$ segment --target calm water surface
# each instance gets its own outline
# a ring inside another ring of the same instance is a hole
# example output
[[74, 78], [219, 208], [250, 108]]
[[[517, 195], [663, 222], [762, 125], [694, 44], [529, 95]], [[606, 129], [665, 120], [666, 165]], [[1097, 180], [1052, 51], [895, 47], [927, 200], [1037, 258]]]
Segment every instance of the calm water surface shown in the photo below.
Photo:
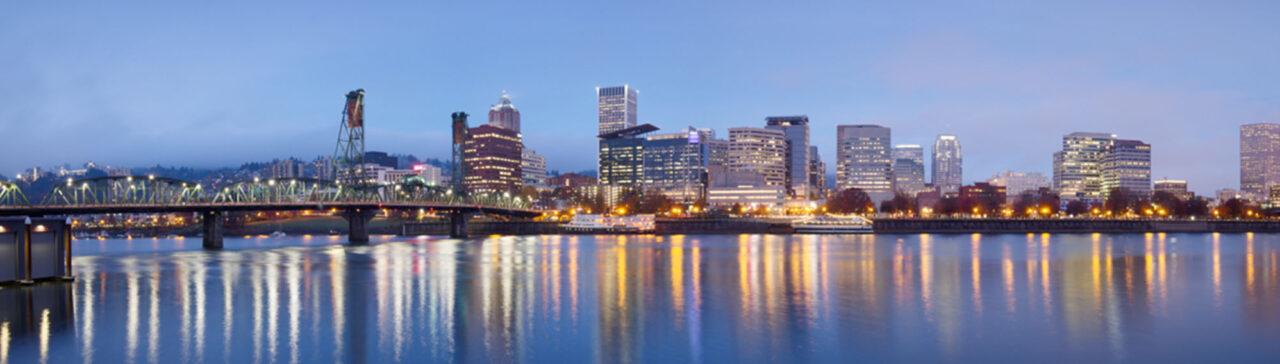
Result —
[[76, 240], [75, 282], [0, 289], [0, 363], [205, 362], [209, 363], [444, 362], [778, 362], [925, 361], [1280, 362], [1280, 234], [1048, 234], [1044, 235], [714, 236], [566, 236], [505, 237], [465, 240], [384, 237], [367, 246], [346, 246], [338, 236], [228, 239], [225, 251], [203, 252], [198, 239]]

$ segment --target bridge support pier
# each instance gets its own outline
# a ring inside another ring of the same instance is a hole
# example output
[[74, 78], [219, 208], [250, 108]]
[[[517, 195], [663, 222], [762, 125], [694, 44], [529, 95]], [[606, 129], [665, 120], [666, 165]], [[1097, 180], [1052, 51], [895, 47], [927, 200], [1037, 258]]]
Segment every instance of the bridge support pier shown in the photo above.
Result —
[[362, 209], [357, 208], [344, 211], [342, 214], [343, 218], [347, 220], [349, 225], [349, 243], [358, 244], [368, 243], [369, 239], [367, 224], [376, 214], [376, 210]]
[[457, 213], [449, 213], [449, 238], [468, 238], [469, 236], [467, 229], [467, 224], [469, 217], [466, 213], [457, 212]]
[[223, 248], [223, 237], [222, 228], [223, 212], [219, 211], [208, 211], [201, 214], [201, 218], [203, 226], [203, 246], [205, 249], [216, 250]]

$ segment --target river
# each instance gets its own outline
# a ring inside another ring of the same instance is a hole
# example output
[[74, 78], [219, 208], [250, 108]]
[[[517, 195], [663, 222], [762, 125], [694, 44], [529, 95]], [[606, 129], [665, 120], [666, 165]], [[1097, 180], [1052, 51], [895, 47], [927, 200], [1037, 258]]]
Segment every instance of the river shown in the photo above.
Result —
[[1280, 362], [1280, 234], [928, 234], [841, 236], [797, 235], [555, 236], [491, 237], [467, 240], [375, 236], [368, 246], [348, 246], [340, 236], [227, 238], [223, 251], [203, 251], [198, 239], [75, 240], [74, 282], [0, 288], [0, 363], [137, 363], [512, 362], [547, 363], [582, 362], [848, 362], [852, 361], [969, 362]]

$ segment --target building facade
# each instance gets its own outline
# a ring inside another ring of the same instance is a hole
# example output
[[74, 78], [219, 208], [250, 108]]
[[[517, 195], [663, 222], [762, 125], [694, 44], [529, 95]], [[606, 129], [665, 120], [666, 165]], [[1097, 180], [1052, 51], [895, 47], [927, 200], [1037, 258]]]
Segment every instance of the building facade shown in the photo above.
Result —
[[810, 177], [809, 176], [810, 185], [809, 189], [810, 193], [810, 199], [825, 199], [827, 194], [827, 186], [826, 165], [821, 158], [817, 147], [811, 145], [809, 148], [810, 165], [809, 169]]
[[1062, 150], [1054, 155], [1054, 189], [1058, 191], [1063, 201], [1082, 200], [1096, 201], [1103, 199], [1102, 176], [1102, 166], [1105, 153], [1115, 139], [1113, 134], [1077, 132], [1063, 136]]
[[1270, 186], [1280, 185], [1280, 124], [1272, 123], [1254, 123], [1240, 126], [1240, 190], [1244, 195], [1260, 200], [1268, 196]]
[[893, 176], [892, 172], [891, 135], [889, 128], [876, 125], [837, 125], [837, 177], [836, 186], [838, 191], [853, 188], [859, 188], [868, 194], [877, 203], [892, 197]]
[[986, 182], [992, 185], [1004, 186], [1010, 199], [1023, 193], [1029, 191], [1037, 191], [1042, 188], [1050, 188], [1051, 184], [1049, 178], [1040, 172], [1026, 172], [1004, 171], [995, 175]]
[[645, 138], [642, 151], [643, 159], [643, 191], [658, 191], [674, 201], [685, 204], [689, 204], [705, 197], [706, 171], [710, 157], [710, 149], [707, 143], [713, 135], [705, 130], [700, 130], [690, 127], [679, 132], [651, 135]]
[[638, 116], [638, 91], [627, 85], [621, 86], [597, 88], [598, 108], [598, 134], [605, 134], [637, 126]]
[[775, 116], [766, 118], [766, 128], [782, 131], [784, 135], [785, 146], [784, 155], [784, 184], [788, 197], [795, 199], [808, 199], [810, 183], [809, 162], [809, 118], [803, 114], [798, 116]]
[[469, 129], [469, 137], [463, 145], [464, 164], [468, 173], [464, 176], [463, 183], [469, 192], [480, 193], [511, 192], [519, 189], [522, 183], [521, 167], [522, 161], [522, 143], [520, 135], [516, 131], [498, 127], [490, 124], [486, 124]]
[[538, 155], [534, 149], [522, 149], [521, 177], [523, 186], [529, 186], [540, 187], [545, 186], [545, 182], [547, 178], [546, 160], [545, 156]]
[[943, 134], [937, 137], [932, 148], [932, 184], [944, 194], [957, 192], [962, 183], [962, 152], [960, 144], [954, 135]]
[[644, 139], [642, 135], [658, 129], [650, 124], [643, 125], [602, 134], [599, 141], [599, 153], [598, 176], [600, 185], [614, 185], [637, 189], [641, 188], [643, 183], [643, 153]]
[[503, 94], [498, 104], [492, 106], [489, 112], [489, 124], [501, 128], [512, 130], [518, 133], [521, 131], [521, 127], [520, 112], [513, 105], [508, 95]]
[[1154, 181], [1154, 192], [1166, 192], [1172, 194], [1180, 199], [1184, 201], [1188, 200], [1194, 195], [1189, 190], [1187, 181], [1183, 180], [1175, 180], [1166, 179]]
[[1104, 198], [1109, 195], [1112, 190], [1119, 189], [1128, 191], [1140, 196], [1149, 196], [1151, 192], [1151, 146], [1138, 140], [1126, 140], [1116, 139], [1107, 147], [1103, 156], [1102, 169], [1102, 194]]
[[902, 193], [913, 196], [917, 193], [925, 190], [925, 167], [923, 163], [923, 149], [920, 145], [910, 144], [896, 145], [892, 151], [893, 165], [894, 187], [895, 193]]
[[762, 128], [740, 127], [729, 129], [729, 169], [734, 172], [749, 172], [759, 174], [763, 179], [765, 185], [772, 187], [781, 187], [786, 191], [786, 169], [785, 164], [786, 146], [785, 135], [782, 131]]

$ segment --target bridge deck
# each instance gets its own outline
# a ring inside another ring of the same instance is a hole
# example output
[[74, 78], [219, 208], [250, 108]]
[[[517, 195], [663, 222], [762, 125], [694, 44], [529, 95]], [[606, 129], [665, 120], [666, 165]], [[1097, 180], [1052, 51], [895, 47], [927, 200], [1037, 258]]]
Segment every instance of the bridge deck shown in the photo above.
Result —
[[261, 211], [342, 210], [363, 209], [414, 210], [422, 209], [448, 213], [471, 213], [504, 215], [516, 217], [535, 217], [541, 214], [541, 210], [515, 208], [423, 202], [289, 202], [267, 203], [243, 203], [221, 202], [216, 203], [150, 204], [109, 204], [87, 205], [46, 205], [0, 206], [0, 216], [39, 216], [123, 213], [167, 213], [225, 211]]

